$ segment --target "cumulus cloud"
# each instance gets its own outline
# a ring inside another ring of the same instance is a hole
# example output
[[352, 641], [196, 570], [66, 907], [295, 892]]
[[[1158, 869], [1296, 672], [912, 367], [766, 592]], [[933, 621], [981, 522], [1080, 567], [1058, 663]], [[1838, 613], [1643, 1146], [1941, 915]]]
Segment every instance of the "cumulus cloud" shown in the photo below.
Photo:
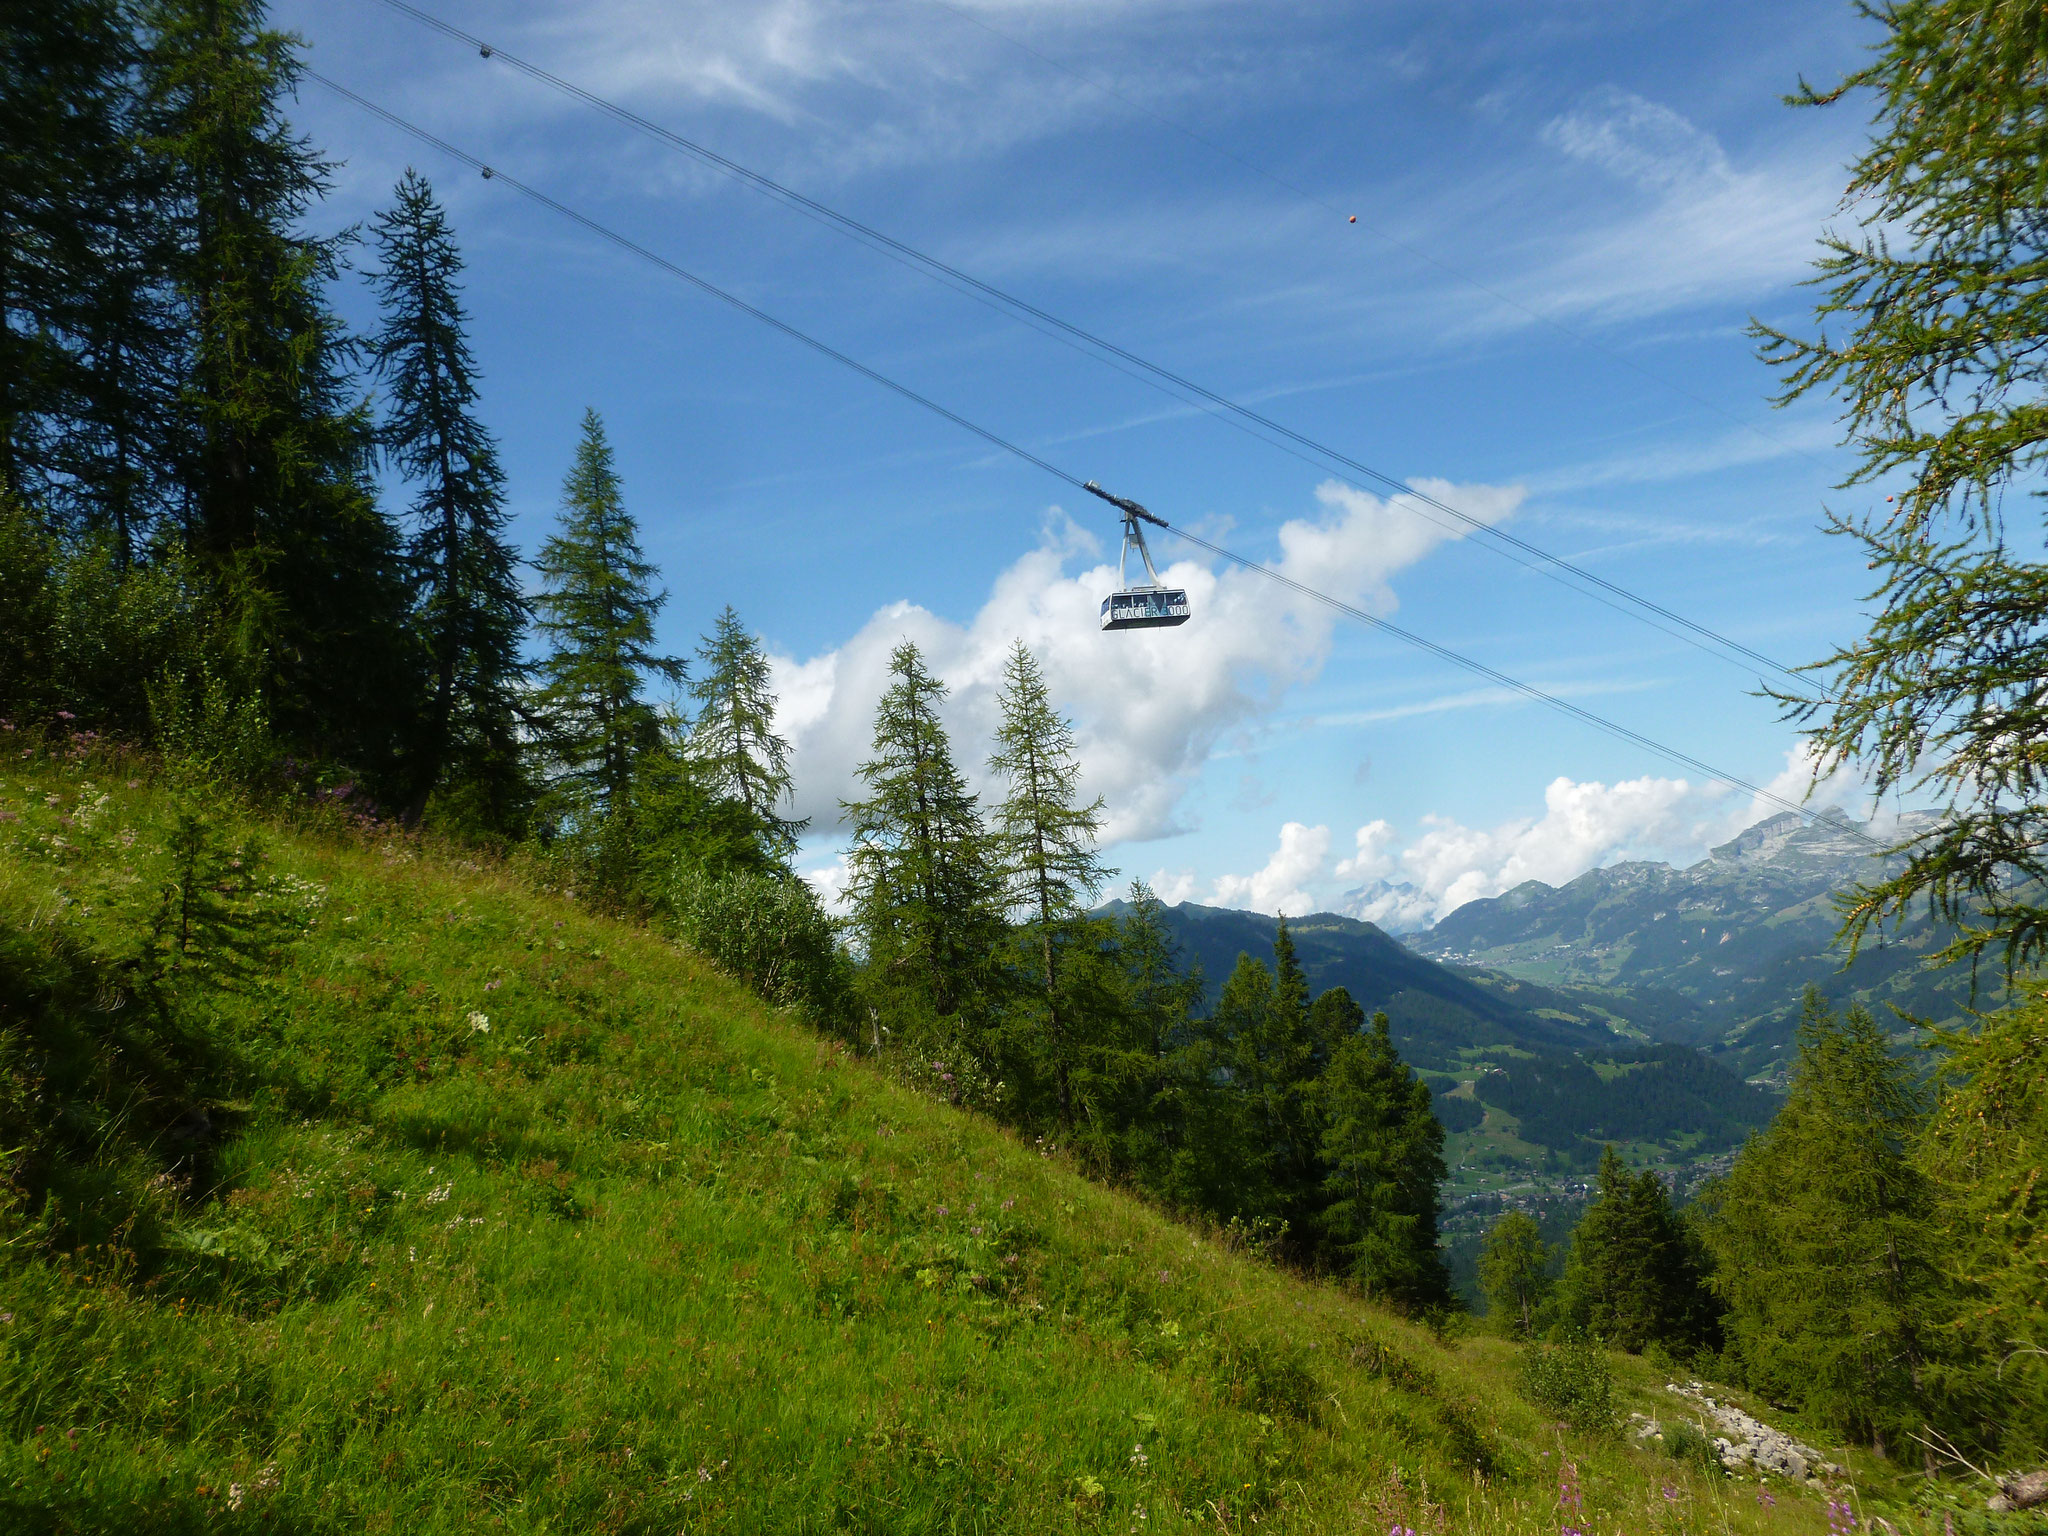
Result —
[[[1509, 820], [1491, 828], [1473, 828], [1447, 816], [1426, 816], [1421, 833], [1395, 852], [1396, 833], [1383, 820], [1366, 824], [1356, 832], [1357, 855], [1337, 865], [1337, 876], [1373, 881], [1346, 900], [1345, 911], [1389, 927], [1424, 927], [1469, 901], [1498, 895], [1530, 880], [1559, 886], [1593, 868], [1628, 858], [1690, 863], [1746, 828], [1803, 801], [1812, 778], [1812, 760], [1803, 744], [1788, 753], [1785, 767], [1753, 797], [1722, 783], [1648, 776], [1609, 784], [1560, 776], [1546, 786], [1542, 815]], [[1838, 771], [1815, 788], [1812, 805], [1853, 804], [1862, 793], [1859, 780]]]
[[[839, 801], [858, 796], [857, 765], [869, 754], [874, 706], [887, 684], [890, 653], [904, 640], [914, 641], [952, 692], [945, 715], [962, 771], [979, 783], [997, 714], [1003, 658], [1019, 638], [1036, 654], [1058, 707], [1074, 722], [1085, 793], [1106, 800], [1105, 843], [1149, 839], [1180, 830], [1178, 807], [1192, 780], [1220, 743], [1276, 708], [1289, 689], [1317, 675], [1327, 655], [1334, 618], [1327, 610], [1250, 571], [1175, 560], [1160, 573], [1167, 584], [1188, 589], [1195, 618], [1176, 629], [1105, 634], [1098, 629], [1099, 601], [1116, 586], [1116, 569], [1102, 543], [1055, 507], [1038, 546], [1000, 574], [982, 608], [964, 624], [906, 602], [882, 608], [846, 643], [812, 658], [774, 657], [779, 730], [792, 742], [798, 813], [827, 834], [840, 823]], [[1382, 614], [1397, 607], [1389, 578], [1460, 532], [1421, 519], [1399, 504], [1331, 482], [1318, 489], [1319, 515], [1287, 522], [1279, 531], [1279, 571]], [[1510, 515], [1522, 498], [1519, 488], [1417, 481], [1416, 486], [1490, 524]]]
[[1392, 846], [1396, 839], [1395, 829], [1381, 818], [1359, 827], [1355, 835], [1355, 851], [1352, 857], [1337, 864], [1333, 873], [1340, 879], [1385, 880], [1395, 867]]
[[1313, 910], [1317, 901], [1310, 888], [1321, 879], [1332, 838], [1328, 826], [1309, 827], [1299, 822], [1288, 822], [1281, 828], [1278, 846], [1264, 867], [1251, 875], [1225, 875], [1216, 881], [1212, 899], [1214, 905], [1248, 909], [1283, 916], [1298, 916]]

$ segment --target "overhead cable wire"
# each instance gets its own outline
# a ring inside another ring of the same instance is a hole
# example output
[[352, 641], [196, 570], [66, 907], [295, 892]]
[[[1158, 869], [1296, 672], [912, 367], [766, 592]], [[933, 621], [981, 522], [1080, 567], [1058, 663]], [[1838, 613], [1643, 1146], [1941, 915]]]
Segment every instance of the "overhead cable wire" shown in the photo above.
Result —
[[[1104, 495], [1100, 488], [1015, 442], [979, 424], [543, 192], [313, 69], [303, 75], [391, 126], [415, 138], [674, 277], [1064, 483], [1092, 495]], [[1147, 518], [1187, 543], [1387, 635], [1628, 743], [1813, 822], [1819, 813], [1684, 752], [1389, 621], [1148, 513]], [[1847, 830], [1876, 850], [1884, 844], [1853, 826]]]
[[1392, 245], [1481, 294], [1572, 341], [1601, 354], [1625, 368], [1770, 443], [1817, 463], [1813, 454], [1661, 374], [1645, 367], [1616, 349], [1497, 288], [1428, 249], [1353, 210], [1342, 208], [1327, 198], [1126, 93], [1107, 80], [1062, 61], [950, 0], [927, 1], [1049, 66], [1093, 88], [1223, 158], [1338, 217], [1347, 217]]
[[1809, 675], [1465, 511], [1016, 295], [1004, 290], [633, 111], [490, 43], [405, 0], [381, 0], [392, 9], [622, 123], [728, 175], [764, 195], [1022, 321], [1043, 334], [1058, 333], [1122, 373], [1145, 382], [1317, 467], [1335, 466], [1386, 490], [1407, 512], [1447, 526], [1417, 509], [1426, 508], [1449, 518], [1496, 553], [1722, 659], [1756, 666], [1810, 693], [1822, 692]]

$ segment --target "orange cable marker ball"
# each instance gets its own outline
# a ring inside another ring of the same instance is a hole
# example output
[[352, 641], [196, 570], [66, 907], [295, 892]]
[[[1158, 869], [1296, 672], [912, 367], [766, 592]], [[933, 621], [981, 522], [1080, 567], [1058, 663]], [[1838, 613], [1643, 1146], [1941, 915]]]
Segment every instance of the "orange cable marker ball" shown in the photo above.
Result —
[[1357, 223], [1357, 218], [1355, 215], [1350, 217], [1349, 222], [1353, 224]]

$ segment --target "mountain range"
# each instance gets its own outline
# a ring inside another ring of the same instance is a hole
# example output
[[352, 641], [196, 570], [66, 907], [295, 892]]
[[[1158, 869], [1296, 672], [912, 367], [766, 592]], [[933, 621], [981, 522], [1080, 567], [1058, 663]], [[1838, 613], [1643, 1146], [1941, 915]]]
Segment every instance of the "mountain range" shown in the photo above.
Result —
[[[1385, 1009], [1404, 1057], [1438, 1087], [1440, 1115], [1453, 1133], [1497, 1132], [1499, 1146], [1583, 1166], [1603, 1139], [1634, 1141], [1683, 1158], [1720, 1151], [1766, 1120], [1789, 1065], [1802, 998], [1810, 986], [1836, 1007], [1862, 1003], [1905, 1040], [1912, 1032], [1898, 1013], [1941, 1022], [1997, 1001], [1995, 978], [1983, 977], [1973, 1001], [1966, 967], [1930, 972], [1923, 963], [1944, 935], [1921, 916], [1867, 945], [1851, 964], [1836, 944], [1835, 894], [1882, 871], [1865, 827], [1833, 812], [1810, 822], [1789, 813], [1760, 822], [1689, 867], [1636, 860], [1593, 870], [1557, 888], [1537, 881], [1462, 906], [1431, 927], [1396, 938], [1372, 922], [1329, 912], [1287, 920], [1313, 991], [1343, 985], [1365, 1009]], [[1241, 954], [1270, 961], [1276, 918], [1186, 902], [1165, 911], [1186, 960], [1201, 965], [1210, 1002]]]
[[1760, 822], [1689, 867], [1632, 861], [1590, 871], [1557, 888], [1531, 880], [1499, 896], [1467, 903], [1424, 931], [1403, 936], [1407, 947], [1465, 974], [1492, 973], [1547, 987], [1585, 1007], [1608, 1008], [1657, 1039], [1699, 1047], [1746, 1077], [1780, 1078], [1788, 1062], [1802, 994], [1812, 986], [1834, 1007], [1863, 1004], [1898, 1035], [1911, 1033], [1899, 1014], [1935, 1021], [1958, 1019], [1967, 1008], [1995, 1005], [2000, 989], [1996, 976], [1982, 974], [1973, 1000], [1967, 967], [1928, 970], [1924, 962], [1948, 937], [1921, 913], [1865, 945], [1852, 962], [1834, 940], [1840, 921], [1834, 895], [1884, 872], [1862, 826], [1836, 814], [1809, 823], [1788, 812]]

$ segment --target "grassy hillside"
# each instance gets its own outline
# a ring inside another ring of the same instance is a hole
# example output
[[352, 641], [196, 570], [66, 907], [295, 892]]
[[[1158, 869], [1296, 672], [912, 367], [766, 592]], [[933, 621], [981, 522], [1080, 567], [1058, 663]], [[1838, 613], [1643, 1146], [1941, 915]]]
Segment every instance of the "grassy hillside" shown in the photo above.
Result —
[[[169, 1012], [153, 1013], [138, 955], [177, 839], [169, 794], [121, 762], [20, 755], [0, 767], [0, 1003], [9, 1148], [17, 1183], [51, 1191], [40, 1215], [18, 1199], [0, 1227], [0, 1530], [31, 1531], [560, 1532], [1355, 1530], [1819, 1533], [1819, 1495], [1781, 1487], [1777, 1503], [1610, 1438], [1576, 1439], [1515, 1395], [1509, 1347], [1492, 1339], [1438, 1340], [1335, 1289], [1291, 1278], [1071, 1173], [1056, 1150], [1018, 1143], [776, 1016], [661, 938], [535, 894], [502, 871], [362, 833], [241, 826], [201, 895], [227, 914], [213, 970], [182, 979]], [[1564, 1519], [1553, 1473], [1564, 1457], [1576, 1465], [1586, 1519]], [[1625, 1382], [1647, 1400], [1660, 1377], [1622, 1361]]]

